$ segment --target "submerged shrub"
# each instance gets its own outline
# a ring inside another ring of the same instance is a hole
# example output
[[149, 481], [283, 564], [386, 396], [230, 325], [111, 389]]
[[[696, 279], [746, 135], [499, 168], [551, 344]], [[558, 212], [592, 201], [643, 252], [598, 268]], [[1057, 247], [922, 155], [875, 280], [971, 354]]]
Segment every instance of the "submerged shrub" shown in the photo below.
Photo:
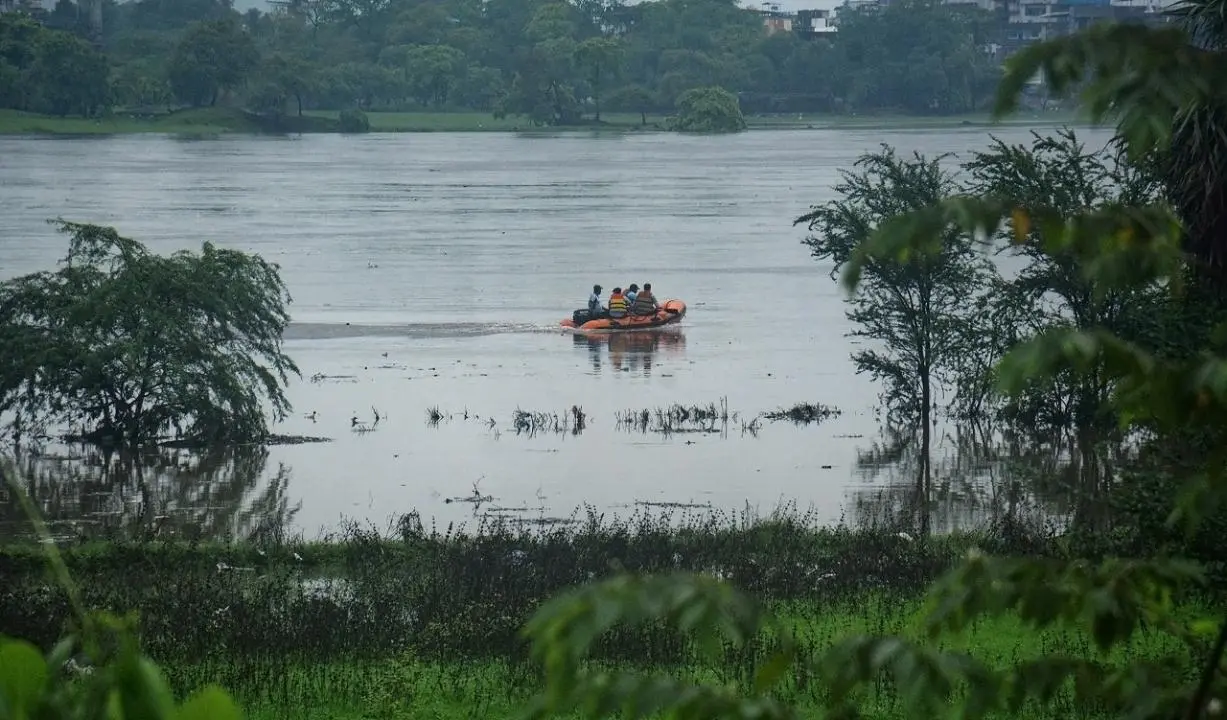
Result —
[[369, 117], [362, 110], [354, 109], [349, 109], [342, 111], [339, 115], [339, 128], [342, 133], [367, 133], [370, 129]]

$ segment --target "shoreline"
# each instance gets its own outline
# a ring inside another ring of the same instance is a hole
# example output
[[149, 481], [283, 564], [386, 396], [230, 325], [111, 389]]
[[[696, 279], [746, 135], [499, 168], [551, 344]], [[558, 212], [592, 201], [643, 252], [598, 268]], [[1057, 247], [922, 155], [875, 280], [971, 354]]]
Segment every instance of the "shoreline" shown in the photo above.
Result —
[[[152, 119], [115, 114], [104, 119], [60, 118], [0, 109], [0, 136], [41, 137], [155, 134], [185, 136], [247, 135], [265, 136], [341, 134], [336, 112], [310, 111], [301, 116], [287, 116], [278, 124], [239, 110], [216, 108], [172, 112]], [[547, 135], [568, 135], [576, 133], [666, 133], [664, 116], [648, 115], [646, 125], [638, 113], [606, 113], [600, 125], [594, 123], [549, 127], [534, 127], [523, 118], [496, 118], [485, 112], [374, 112], [366, 113], [371, 125], [368, 131], [354, 134], [390, 134], [443, 132], [484, 133], [493, 132]], [[776, 130], [858, 130], [898, 128], [927, 129], [979, 127], [1090, 125], [1088, 121], [1074, 113], [1053, 112], [1016, 114], [994, 122], [987, 113], [947, 116], [861, 115], [798, 115], [746, 116], [747, 131]]]

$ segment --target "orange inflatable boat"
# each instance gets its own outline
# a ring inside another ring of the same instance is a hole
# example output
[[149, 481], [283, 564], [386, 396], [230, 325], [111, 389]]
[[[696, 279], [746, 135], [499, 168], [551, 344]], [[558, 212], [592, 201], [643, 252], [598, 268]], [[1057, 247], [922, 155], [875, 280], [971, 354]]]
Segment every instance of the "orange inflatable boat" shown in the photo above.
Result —
[[686, 312], [686, 303], [677, 299], [669, 299], [659, 305], [657, 312], [652, 315], [631, 315], [621, 318], [600, 317], [591, 320], [587, 309], [576, 310], [571, 318], [567, 318], [561, 321], [562, 327], [584, 332], [603, 331], [628, 331], [652, 329], [680, 322]]

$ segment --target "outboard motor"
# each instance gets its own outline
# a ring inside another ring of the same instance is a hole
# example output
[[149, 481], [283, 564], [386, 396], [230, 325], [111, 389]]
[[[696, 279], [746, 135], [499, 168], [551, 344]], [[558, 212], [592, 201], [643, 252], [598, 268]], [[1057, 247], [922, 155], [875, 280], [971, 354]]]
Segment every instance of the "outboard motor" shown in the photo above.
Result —
[[573, 312], [572, 320], [576, 327], [578, 327], [593, 319], [589, 310], [585, 308], [578, 309]]

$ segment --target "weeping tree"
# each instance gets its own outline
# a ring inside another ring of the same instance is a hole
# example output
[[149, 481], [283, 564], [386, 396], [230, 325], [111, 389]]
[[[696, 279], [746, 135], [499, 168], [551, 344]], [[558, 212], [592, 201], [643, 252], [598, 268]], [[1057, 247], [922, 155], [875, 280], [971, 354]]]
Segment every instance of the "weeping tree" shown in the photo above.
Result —
[[200, 254], [184, 251], [161, 257], [109, 227], [58, 221], [59, 230], [71, 238], [60, 270], [19, 276], [0, 284], [0, 418], [15, 440], [40, 435], [52, 424], [80, 431], [80, 439], [107, 445], [135, 446], [165, 438], [172, 431], [184, 441], [205, 444], [266, 439], [269, 413], [278, 421], [291, 410], [284, 391], [289, 375], [300, 371], [281, 348], [290, 297], [276, 267], [257, 256], [204, 243]]
[[[917, 483], [917, 498], [927, 498], [931, 485], [931, 441], [936, 390], [953, 380], [959, 361], [983, 335], [976, 329], [973, 311], [977, 297], [987, 289], [993, 273], [990, 265], [974, 248], [970, 237], [954, 228], [932, 252], [916, 252], [903, 263], [871, 261], [864, 263], [857, 292], [845, 314], [855, 327], [849, 335], [866, 338], [879, 346], [854, 351], [852, 359], [858, 373], [868, 373], [884, 386], [882, 401], [888, 427], [918, 431], [920, 447]], [[835, 278], [855, 256], [858, 248], [885, 219], [936, 203], [957, 189], [952, 176], [941, 168], [942, 157], [928, 159], [917, 153], [910, 159], [900, 157], [886, 145], [881, 151], [861, 156], [835, 189], [839, 197], [798, 218], [794, 224], [807, 223], [812, 234], [803, 241], [815, 259], [832, 263], [831, 277]], [[927, 530], [927, 513], [921, 513], [923, 530]]]

